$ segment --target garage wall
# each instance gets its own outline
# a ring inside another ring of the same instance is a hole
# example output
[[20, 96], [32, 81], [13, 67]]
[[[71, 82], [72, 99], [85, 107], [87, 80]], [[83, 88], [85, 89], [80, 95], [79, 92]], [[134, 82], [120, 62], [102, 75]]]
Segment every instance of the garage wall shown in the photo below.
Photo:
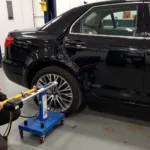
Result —
[[56, 0], [57, 12], [57, 16], [58, 16], [68, 10], [72, 8], [77, 7], [83, 5], [84, 5], [84, 1], [90, 3], [102, 1], [103, 0]]
[[4, 51], [4, 42], [7, 35], [9, 31], [16, 30], [16, 29], [33, 28], [34, 26], [33, 20], [33, 16], [32, 1], [30, 0], [8, 0], [8, 1], [12, 1], [13, 14], [14, 18], [13, 20], [9, 20], [8, 17], [8, 12], [6, 2], [7, 0], [1, 0], [0, 3], [1, 16], [0, 17], [0, 43], [2, 50], [3, 53]]
[[63, 0], [65, 1], [61, 0], [56, 0], [56, 5], [57, 9], [56, 7], [57, 15], [58, 16], [64, 12], [70, 9], [71, 7], [71, 0]]
[[31, 0], [33, 3], [33, 10], [34, 16], [33, 14], [34, 18], [34, 21], [35, 27], [42, 27], [40, 26], [44, 25], [44, 14], [41, 10], [41, 7], [39, 3], [42, 1], [40, 0]]
[[56, 0], [56, 5], [57, 9], [56, 7], [57, 12], [57, 16], [58, 16], [63, 13], [69, 10], [70, 9], [84, 4], [84, 0], [63, 0], [65, 1], [60, 0]]
[[[33, 12], [33, 7], [32, 0], [20, 0], [21, 4], [22, 16], [23, 24], [23, 28], [33, 28], [34, 27]], [[14, 1], [19, 1], [17, 0], [16, 0]]]

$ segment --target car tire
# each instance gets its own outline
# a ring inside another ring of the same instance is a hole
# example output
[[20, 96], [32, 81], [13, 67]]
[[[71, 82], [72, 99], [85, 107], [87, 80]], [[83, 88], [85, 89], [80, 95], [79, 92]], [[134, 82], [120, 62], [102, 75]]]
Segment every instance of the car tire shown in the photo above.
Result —
[[[52, 76], [57, 75], [55, 77], [57, 76], [58, 84], [56, 88], [58, 89], [59, 87], [58, 86], [61, 86], [59, 85], [61, 81], [62, 82], [64, 80], [64, 84], [66, 80], [66, 86], [69, 86], [67, 87], [68, 90], [70, 88], [70, 93], [68, 94], [68, 97], [67, 97], [67, 93], [64, 94], [64, 93], [60, 93], [65, 95], [61, 95], [61, 98], [62, 96], [66, 96], [65, 98], [63, 97], [66, 100], [66, 97], [69, 98], [67, 100], [69, 99], [69, 101], [70, 101], [70, 98], [72, 102], [69, 102], [68, 101], [67, 102], [65, 101], [65, 102], [63, 106], [66, 106], [66, 103], [68, 103], [68, 106], [66, 107], [66, 109], [58, 110], [55, 108], [55, 106], [53, 106], [54, 108], [53, 109], [54, 111], [58, 111], [64, 113], [67, 116], [70, 115], [74, 113], [77, 111], [77, 109], [79, 108], [82, 102], [83, 96], [82, 96], [82, 91], [81, 91], [81, 88], [77, 80], [72, 74], [64, 69], [56, 66], [47, 67], [41, 70], [34, 77], [32, 81], [32, 86], [39, 84], [39, 80], [41, 85], [41, 79], [45, 78], [44, 80], [45, 82], [47, 75], [49, 75], [49, 77], [51, 77], [52, 78], [53, 77], [53, 79], [50, 79], [53, 80], [55, 78]], [[38, 105], [38, 100], [37, 97], [35, 98], [35, 102]], [[51, 100], [48, 102], [49, 105], [50, 103], [54, 103], [54, 102], [51, 102], [52, 100]], [[60, 103], [57, 103], [58, 108]], [[64, 88], [65, 91], [66, 87], [61, 87]], [[48, 94], [49, 97], [51, 94]], [[71, 95], [72, 95], [72, 98], [71, 98]], [[58, 100], [58, 97], [57, 97], [57, 100]], [[63, 90], [61, 90], [62, 92]], [[58, 101], [56, 101], [56, 102], [58, 102]], [[61, 100], [60, 102], [62, 102]], [[55, 105], [55, 104], [53, 104], [53, 105]], [[49, 91], [52, 92], [52, 91]], [[69, 91], [66, 91], [69, 92]]]

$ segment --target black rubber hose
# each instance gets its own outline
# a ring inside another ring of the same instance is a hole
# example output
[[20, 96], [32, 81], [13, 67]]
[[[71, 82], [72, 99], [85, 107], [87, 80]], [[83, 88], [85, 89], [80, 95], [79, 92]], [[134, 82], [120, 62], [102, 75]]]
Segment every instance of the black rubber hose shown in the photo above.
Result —
[[8, 138], [9, 135], [12, 127], [12, 123], [13, 113], [11, 113], [12, 117], [11, 115], [10, 126], [6, 137]]
[[21, 118], [37, 118], [39, 116], [26, 116], [20, 115]]

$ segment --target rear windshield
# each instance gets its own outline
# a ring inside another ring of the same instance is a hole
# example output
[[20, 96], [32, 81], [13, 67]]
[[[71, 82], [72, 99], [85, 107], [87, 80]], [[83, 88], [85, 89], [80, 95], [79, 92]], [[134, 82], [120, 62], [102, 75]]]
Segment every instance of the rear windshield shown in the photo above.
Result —
[[88, 7], [83, 6], [81, 7], [74, 8], [62, 14], [54, 19], [50, 21], [40, 28], [37, 30], [40, 31], [38, 30], [42, 31], [57, 32], [57, 33], [60, 32], [64, 31], [67, 28], [79, 17], [86, 11], [87, 11]]

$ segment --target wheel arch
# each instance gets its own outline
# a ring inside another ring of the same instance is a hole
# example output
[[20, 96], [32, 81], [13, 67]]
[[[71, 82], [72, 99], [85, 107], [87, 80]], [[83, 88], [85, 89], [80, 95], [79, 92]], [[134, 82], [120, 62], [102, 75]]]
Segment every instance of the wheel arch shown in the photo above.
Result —
[[82, 73], [79, 68], [75, 68], [75, 66], [68, 66], [64, 63], [58, 61], [50, 60], [39, 60], [37, 61], [33, 64], [30, 65], [30, 67], [28, 67], [28, 71], [25, 74], [25, 83], [26, 87], [31, 88], [32, 88], [31, 82], [33, 78], [36, 74], [39, 71], [44, 68], [52, 66], [57, 66], [62, 68], [66, 70], [73, 75], [76, 79], [80, 81], [80, 84], [83, 80], [81, 79], [83, 78]]

